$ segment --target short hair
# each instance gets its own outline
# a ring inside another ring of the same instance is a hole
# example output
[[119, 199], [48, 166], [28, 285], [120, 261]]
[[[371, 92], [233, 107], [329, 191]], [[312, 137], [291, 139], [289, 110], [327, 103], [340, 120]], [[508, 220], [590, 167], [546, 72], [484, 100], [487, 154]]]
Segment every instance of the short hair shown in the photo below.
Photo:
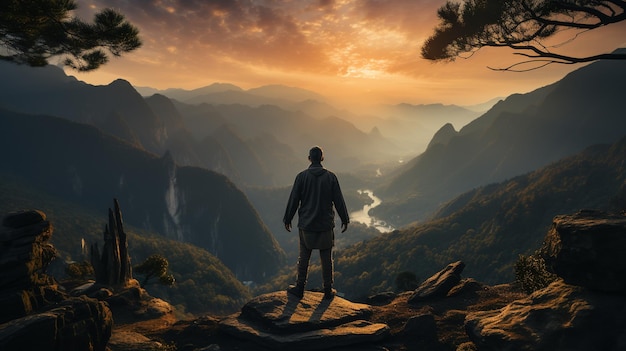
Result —
[[313, 146], [309, 151], [309, 159], [313, 162], [321, 162], [323, 158], [323, 150], [318, 146]]

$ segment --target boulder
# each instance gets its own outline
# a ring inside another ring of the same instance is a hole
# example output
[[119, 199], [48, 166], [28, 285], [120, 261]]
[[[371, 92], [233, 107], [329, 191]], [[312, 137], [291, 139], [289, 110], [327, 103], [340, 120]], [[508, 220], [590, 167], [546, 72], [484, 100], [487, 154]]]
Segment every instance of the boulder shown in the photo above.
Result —
[[450, 264], [442, 270], [429, 278], [420, 285], [411, 295], [408, 300], [409, 303], [417, 303], [432, 298], [441, 297], [445, 297], [451, 289], [457, 285], [461, 280], [461, 273], [465, 267], [465, 263], [458, 261]]
[[367, 303], [371, 305], [378, 305], [376, 306], [385, 305], [391, 303], [397, 296], [397, 294], [393, 292], [389, 291], [388, 291], [369, 296], [367, 299]]
[[246, 339], [275, 350], [321, 350], [344, 346], [380, 341], [389, 335], [389, 328], [386, 324], [378, 323], [373, 323], [367, 320], [373, 312], [370, 305], [354, 303], [337, 296], [330, 300], [323, 300], [323, 293], [306, 291], [303, 298], [299, 299], [283, 291], [261, 295], [248, 302], [239, 313], [230, 316], [220, 321], [219, 326], [220, 331], [240, 338]]
[[577, 286], [567, 284], [562, 280], [557, 280], [546, 288], [535, 292], [527, 298], [515, 301], [500, 310], [473, 312], [468, 313], [465, 322], [465, 329], [470, 338], [477, 346], [479, 350], [520, 351], [555, 351], [562, 350], [573, 351], [594, 350], [617, 351], [626, 349], [626, 299], [619, 295], [602, 293]]
[[0, 230], [0, 313], [0, 350], [105, 350], [110, 335], [113, 322], [111, 311], [105, 303], [85, 297], [71, 297], [60, 290], [54, 280], [45, 274], [46, 268], [57, 252], [52, 245], [47, 242], [52, 235], [53, 229], [43, 212], [34, 210], [11, 213], [3, 218]]
[[109, 342], [108, 347], [111, 351], [147, 351], [166, 350], [166, 346], [159, 342], [151, 339], [141, 334], [130, 331], [119, 331], [113, 334]]
[[626, 294], [626, 262], [623, 258], [626, 247], [626, 216], [617, 214], [609, 214], [599, 211], [587, 211], [579, 212], [573, 215], [563, 215], [555, 217], [551, 228], [546, 237], [542, 250], [547, 269], [562, 278], [569, 284], [587, 287], [594, 290], [612, 293]]
[[11, 213], [4, 217], [0, 231], [0, 276], [0, 285], [4, 291], [13, 288], [22, 289], [45, 282], [39, 274], [49, 263], [54, 255], [54, 249], [46, 243], [52, 234], [52, 225], [46, 220], [46, 216], [41, 211], [23, 211]]
[[410, 317], [402, 327], [401, 334], [423, 342], [432, 341], [437, 341], [437, 331], [435, 319], [433, 314], [427, 313], [420, 314]]
[[112, 315], [105, 303], [92, 299], [83, 297], [79, 298], [69, 298], [57, 304], [53, 304], [32, 314], [0, 324], [0, 349], [5, 350], [99, 350], [104, 351], [111, 334], [111, 330], [113, 323]]
[[447, 297], [451, 297], [459, 295], [462, 295], [470, 293], [474, 293], [478, 291], [485, 290], [485, 286], [481, 283], [472, 278], [468, 278], [466, 279], [462, 279], [457, 285], [450, 289], [448, 293], [447, 292]]

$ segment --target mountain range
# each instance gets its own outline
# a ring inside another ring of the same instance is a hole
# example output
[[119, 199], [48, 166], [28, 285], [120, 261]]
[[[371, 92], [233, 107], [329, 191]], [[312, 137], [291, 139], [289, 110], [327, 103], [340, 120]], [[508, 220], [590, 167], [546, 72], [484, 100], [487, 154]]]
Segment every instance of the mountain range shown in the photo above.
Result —
[[[237, 279], [262, 282], [286, 267], [282, 242], [293, 243], [295, 236], [276, 239], [287, 191], [297, 172], [307, 167], [306, 152], [311, 145], [322, 144], [328, 155], [325, 165], [338, 172], [342, 181], [351, 192], [362, 186], [372, 187], [384, 203], [370, 213], [402, 229], [341, 248], [336, 257], [337, 283], [350, 298], [391, 288], [395, 275], [407, 270], [424, 277], [453, 260], [465, 260], [471, 276], [492, 284], [512, 280], [512, 265], [518, 254], [537, 248], [553, 216], [589, 207], [622, 211], [625, 203], [624, 148], [625, 123], [621, 98], [626, 90], [626, 67], [620, 62], [597, 62], [574, 71], [559, 81], [526, 94], [512, 94], [484, 112], [452, 105], [390, 105], [364, 116], [333, 107], [320, 97], [302, 90], [271, 86], [250, 91], [223, 83], [192, 91], [166, 90], [143, 96], [126, 81], [118, 80], [106, 86], [91, 86], [68, 76], [56, 67], [33, 69], [0, 62], [0, 74], [7, 78], [0, 83], [0, 147], [9, 151], [0, 165], [0, 172], [60, 199], [95, 211], [115, 197], [119, 199], [128, 223], [149, 232], [196, 245], [223, 262]], [[368, 200], [348, 193], [351, 209]], [[312, 284], [319, 278], [314, 263], [311, 274]], [[284, 287], [286, 277], [280, 276], [273, 282]]]
[[[352, 246], [336, 253], [337, 286], [350, 298], [364, 300], [367, 296], [394, 288], [393, 284], [397, 275], [403, 272], [412, 272], [420, 279], [424, 279], [449, 263], [461, 260], [466, 264], [465, 274], [479, 281], [491, 284], [509, 283], [515, 279], [513, 267], [520, 254], [531, 255], [541, 246], [555, 216], [590, 209], [626, 213], [626, 136], [613, 144], [600, 144], [592, 146], [575, 155], [571, 156], [529, 173], [514, 177], [506, 181], [479, 187], [463, 194], [448, 202], [428, 221], [386, 234]], [[319, 272], [314, 270], [310, 276], [316, 281]]]
[[621, 100], [626, 89], [626, 66], [621, 62], [606, 62], [594, 63], [574, 71], [559, 81], [526, 94], [517, 94], [507, 97], [481, 116], [457, 131], [447, 125], [437, 132], [424, 152], [407, 163], [378, 188], [378, 194], [386, 198], [387, 202], [375, 210], [376, 215], [385, 219], [398, 226], [424, 220], [446, 201], [473, 188], [504, 180], [544, 166], [560, 159], [574, 154], [593, 144], [614, 142], [624, 135], [626, 128], [626, 121], [623, 117], [624, 108]]
[[[177, 90], [168, 92], [184, 101], [174, 100], [162, 94], [157, 94], [144, 98], [126, 81], [119, 79], [105, 86], [93, 86], [66, 75], [60, 68], [52, 66], [33, 68], [0, 62], [0, 73], [5, 79], [0, 84], [0, 105], [7, 110], [29, 114], [43, 114], [65, 118], [76, 122], [90, 124], [135, 146], [160, 156], [169, 151], [178, 165], [195, 166], [217, 171], [226, 175], [239, 186], [283, 186], [291, 183], [294, 173], [306, 165], [306, 153], [312, 145], [322, 145], [332, 157], [328, 157], [329, 166], [337, 170], [349, 170], [403, 154], [402, 149], [376, 129], [364, 132], [342, 116], [354, 117], [344, 110], [340, 110], [313, 98], [324, 100], [319, 95], [301, 89], [279, 86], [265, 86], [244, 92], [260, 98], [264, 103], [256, 105], [244, 99], [234, 98], [230, 100], [222, 95], [242, 92], [229, 85], [210, 86], [188, 94]], [[185, 101], [221, 94], [217, 99], [218, 104], [209, 104], [204, 101], [193, 104]], [[275, 100], [279, 97], [288, 102], [291, 109], [282, 108]], [[309, 115], [304, 109], [325, 115]]]

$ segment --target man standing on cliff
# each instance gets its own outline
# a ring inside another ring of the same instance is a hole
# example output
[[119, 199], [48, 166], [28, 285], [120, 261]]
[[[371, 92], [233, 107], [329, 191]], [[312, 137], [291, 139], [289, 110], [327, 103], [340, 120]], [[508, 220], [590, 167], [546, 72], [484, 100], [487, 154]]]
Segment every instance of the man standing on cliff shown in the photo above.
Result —
[[321, 163], [324, 159], [322, 150], [318, 145], [310, 149], [308, 158], [311, 163], [309, 167], [297, 175], [288, 201], [283, 221], [286, 230], [290, 232], [292, 227], [291, 222], [297, 209], [299, 218], [298, 223], [300, 244], [296, 284], [289, 287], [287, 291], [299, 298], [303, 298], [310, 258], [313, 249], [319, 249], [322, 269], [324, 292], [324, 299], [332, 299], [336, 292], [333, 288], [333, 266], [332, 249], [334, 245], [334, 226], [335, 226], [333, 205], [341, 220], [341, 233], [346, 232], [349, 221], [347, 209], [336, 175], [323, 167]]

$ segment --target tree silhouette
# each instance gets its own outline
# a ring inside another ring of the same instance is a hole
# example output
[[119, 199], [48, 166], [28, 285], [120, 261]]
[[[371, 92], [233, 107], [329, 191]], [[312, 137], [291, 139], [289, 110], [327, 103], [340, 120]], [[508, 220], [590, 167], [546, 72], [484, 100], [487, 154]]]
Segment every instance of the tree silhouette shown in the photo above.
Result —
[[158, 282], [163, 285], [170, 286], [174, 284], [174, 277], [170, 274], [167, 273], [168, 268], [169, 264], [168, 260], [164, 257], [157, 254], [153, 254], [147, 258], [144, 262], [134, 268], [135, 273], [143, 275], [144, 277], [143, 281], [141, 282], [141, 286], [144, 287], [149, 283], [150, 283], [150, 279], [157, 279]]
[[33, 66], [45, 66], [52, 57], [61, 57], [64, 65], [80, 71], [88, 71], [96, 69], [109, 60], [109, 55], [118, 56], [136, 49], [141, 46], [137, 28], [125, 21], [124, 16], [111, 9], [105, 9], [97, 13], [92, 24], [84, 22], [77, 18], [71, 16], [71, 12], [77, 8], [75, 1], [71, 0], [1, 0], [0, 5], [0, 59]]
[[[528, 59], [497, 70], [523, 71], [535, 69], [554, 63], [569, 64], [588, 62], [599, 60], [625, 60], [626, 56], [624, 52], [607, 53], [581, 57], [569, 56], [550, 51], [555, 47], [548, 46], [544, 40], [568, 29], [574, 33], [568, 40], [575, 40], [580, 33], [626, 20], [626, 1], [614, 0], [599, 1], [595, 0], [464, 0], [462, 4], [449, 1], [438, 10], [439, 23], [432, 36], [427, 39], [421, 50], [422, 57], [431, 60], [452, 60], [464, 54], [471, 54], [483, 47], [508, 47], [516, 50], [516, 54]], [[518, 69], [521, 65], [532, 64], [530, 69]]]
[[403, 271], [396, 276], [395, 283], [396, 287], [399, 292], [409, 291], [417, 289], [419, 286], [419, 281], [417, 277], [413, 272], [407, 271]]

